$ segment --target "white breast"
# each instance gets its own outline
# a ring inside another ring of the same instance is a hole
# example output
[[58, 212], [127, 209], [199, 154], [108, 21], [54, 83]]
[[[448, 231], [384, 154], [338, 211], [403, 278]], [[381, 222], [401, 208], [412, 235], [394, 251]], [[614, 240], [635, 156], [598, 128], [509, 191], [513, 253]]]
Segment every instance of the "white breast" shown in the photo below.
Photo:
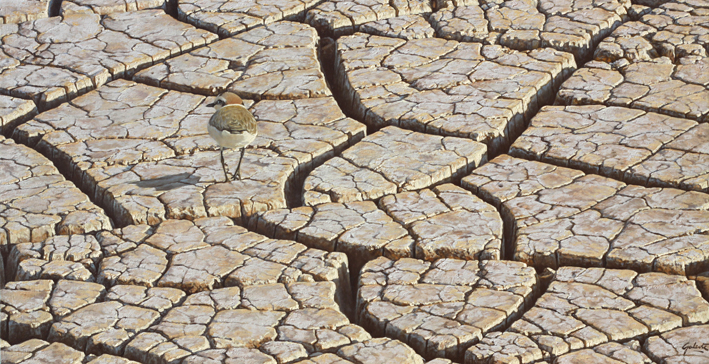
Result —
[[236, 148], [240, 148], [248, 145], [254, 140], [256, 136], [255, 134], [251, 134], [245, 131], [238, 133], [230, 133], [227, 131], [221, 131], [217, 129], [210, 125], [208, 125], [208, 131], [210, 136], [222, 147], [231, 149]]

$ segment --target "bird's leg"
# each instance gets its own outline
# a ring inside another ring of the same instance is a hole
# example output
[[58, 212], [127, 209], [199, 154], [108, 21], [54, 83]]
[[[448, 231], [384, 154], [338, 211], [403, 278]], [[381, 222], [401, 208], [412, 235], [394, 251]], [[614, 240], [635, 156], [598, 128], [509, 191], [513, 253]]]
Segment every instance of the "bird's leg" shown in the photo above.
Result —
[[234, 175], [233, 174], [234, 179], [240, 180], [241, 179], [240, 170], [241, 163], [244, 155], [245, 149], [243, 146], [241, 149], [240, 158], [236, 169]]
[[225, 178], [225, 182], [229, 182], [228, 181], [227, 173], [226, 168], [223, 153], [223, 147], [220, 147], [220, 151], [221, 161]]

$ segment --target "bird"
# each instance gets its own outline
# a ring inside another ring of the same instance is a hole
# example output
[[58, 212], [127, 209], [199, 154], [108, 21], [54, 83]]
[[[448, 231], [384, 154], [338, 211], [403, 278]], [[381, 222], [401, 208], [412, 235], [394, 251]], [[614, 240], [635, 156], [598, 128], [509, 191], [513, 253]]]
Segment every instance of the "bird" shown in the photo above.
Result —
[[226, 182], [230, 181], [227, 174], [227, 168], [224, 159], [223, 152], [224, 148], [232, 149], [237, 148], [241, 148], [240, 157], [237, 167], [232, 177], [232, 180], [241, 180], [240, 169], [246, 146], [250, 144], [256, 137], [258, 133], [256, 120], [252, 113], [243, 105], [243, 100], [237, 95], [231, 92], [225, 92], [217, 96], [213, 103], [207, 104], [208, 107], [212, 107], [216, 110], [209, 120], [208, 127], [209, 134], [217, 143], [220, 147], [220, 156]]

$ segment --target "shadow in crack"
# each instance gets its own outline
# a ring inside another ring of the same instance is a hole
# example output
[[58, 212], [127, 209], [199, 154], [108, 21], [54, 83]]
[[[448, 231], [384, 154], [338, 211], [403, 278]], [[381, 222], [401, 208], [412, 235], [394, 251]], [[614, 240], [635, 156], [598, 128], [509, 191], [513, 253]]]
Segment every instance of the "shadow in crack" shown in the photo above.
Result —
[[182, 173], [174, 174], [136, 182], [130, 182], [141, 188], [152, 188], [158, 191], [166, 191], [175, 189], [189, 185], [196, 185], [200, 182], [200, 178], [189, 172], [184, 172]]

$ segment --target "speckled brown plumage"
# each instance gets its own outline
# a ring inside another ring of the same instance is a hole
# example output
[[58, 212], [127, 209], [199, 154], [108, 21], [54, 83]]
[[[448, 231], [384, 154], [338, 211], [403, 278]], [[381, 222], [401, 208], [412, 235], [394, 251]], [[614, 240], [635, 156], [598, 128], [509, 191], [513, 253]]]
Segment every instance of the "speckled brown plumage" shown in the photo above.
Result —
[[256, 135], [257, 133], [257, 122], [253, 115], [242, 105], [226, 105], [215, 112], [209, 120], [209, 124], [220, 131], [226, 131], [232, 133], [238, 133], [245, 132]]

